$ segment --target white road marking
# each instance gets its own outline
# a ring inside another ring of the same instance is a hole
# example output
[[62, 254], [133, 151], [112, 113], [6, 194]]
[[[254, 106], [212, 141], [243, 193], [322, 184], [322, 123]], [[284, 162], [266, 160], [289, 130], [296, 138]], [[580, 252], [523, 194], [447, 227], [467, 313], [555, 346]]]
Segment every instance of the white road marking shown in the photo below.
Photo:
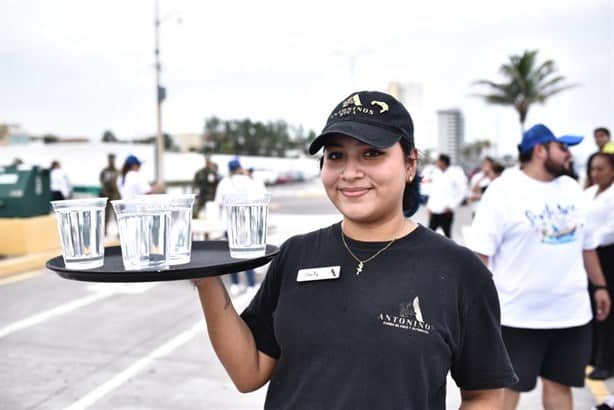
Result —
[[130, 366], [103, 384], [93, 390], [73, 404], [65, 408], [65, 410], [79, 410], [86, 409], [107, 394], [123, 384], [142, 370], [151, 364], [154, 360], [165, 356], [192, 339], [204, 327], [202, 321], [198, 321], [189, 329], [170, 340]]
[[[133, 377], [146, 368], [155, 360], [164, 357], [191, 340], [201, 331], [206, 331], [206, 327], [203, 320], [200, 320], [188, 329], [168, 341], [144, 357], [135, 362], [124, 370], [113, 377], [109, 380], [88, 393], [77, 401], [63, 410], [82, 410], [86, 409], [107, 394], [119, 387]], [[241, 312], [251, 300], [249, 294], [243, 294], [233, 298], [233, 304], [237, 312]]]
[[0, 329], [0, 338], [4, 337], [19, 330], [21, 330], [33, 326], [53, 317], [62, 315], [110, 296], [114, 294], [114, 292], [104, 291], [85, 297], [76, 300], [42, 312], [10, 324]]

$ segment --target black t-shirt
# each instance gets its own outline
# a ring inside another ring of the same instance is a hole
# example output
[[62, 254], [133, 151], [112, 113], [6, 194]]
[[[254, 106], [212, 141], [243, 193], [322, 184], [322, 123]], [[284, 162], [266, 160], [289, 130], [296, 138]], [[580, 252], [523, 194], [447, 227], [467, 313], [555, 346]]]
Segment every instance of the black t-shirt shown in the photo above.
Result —
[[[490, 273], [472, 252], [421, 226], [366, 263], [361, 274], [356, 276], [357, 262], [351, 257], [341, 241], [340, 223], [330, 227], [290, 239], [283, 244], [257, 294], [242, 316], [254, 335], [258, 349], [277, 360], [269, 386], [265, 409], [445, 409], [446, 377], [449, 370], [459, 387], [467, 390], [490, 389], [514, 385], [517, 381], [500, 335], [499, 302]], [[337, 279], [297, 282], [298, 269], [341, 266], [341, 273]], [[358, 242], [347, 238], [347, 244], [362, 261], [385, 246], [386, 242]]]

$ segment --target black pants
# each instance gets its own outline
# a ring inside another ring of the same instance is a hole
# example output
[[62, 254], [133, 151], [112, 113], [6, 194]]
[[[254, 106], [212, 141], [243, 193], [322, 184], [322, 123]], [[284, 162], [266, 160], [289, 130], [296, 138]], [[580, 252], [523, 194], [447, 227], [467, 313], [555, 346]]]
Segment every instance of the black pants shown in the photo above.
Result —
[[51, 191], [51, 196], [53, 201], [60, 200], [64, 200], [65, 198], [61, 191]]
[[[612, 313], [603, 321], [599, 321], [593, 320], [593, 346], [591, 359], [591, 363], [598, 368], [614, 371], [614, 314]], [[603, 247], [598, 247], [597, 251], [602, 268], [608, 287], [610, 298], [614, 301], [614, 244]], [[595, 307], [593, 301], [593, 313], [595, 313]]]
[[440, 214], [432, 213], [430, 214], [429, 227], [431, 229], [434, 231], [439, 227], [441, 227], [446, 237], [451, 238], [451, 227], [453, 220], [454, 212], [446, 212]]

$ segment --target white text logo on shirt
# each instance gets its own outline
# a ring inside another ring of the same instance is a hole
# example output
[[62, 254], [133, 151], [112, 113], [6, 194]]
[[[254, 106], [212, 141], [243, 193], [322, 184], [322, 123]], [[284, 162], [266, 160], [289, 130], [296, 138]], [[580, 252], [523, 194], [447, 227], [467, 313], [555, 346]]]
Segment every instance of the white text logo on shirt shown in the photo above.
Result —
[[401, 303], [400, 306], [399, 313], [397, 314], [380, 313], [378, 317], [382, 325], [429, 334], [432, 326], [424, 320], [420, 304], [419, 297], [416, 296], [411, 303]]

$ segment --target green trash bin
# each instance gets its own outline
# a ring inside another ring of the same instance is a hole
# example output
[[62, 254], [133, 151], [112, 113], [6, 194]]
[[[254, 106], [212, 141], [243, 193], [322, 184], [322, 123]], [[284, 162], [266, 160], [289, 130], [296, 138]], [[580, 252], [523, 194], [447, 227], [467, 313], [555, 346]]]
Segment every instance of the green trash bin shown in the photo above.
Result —
[[12, 166], [10, 167], [0, 167], [0, 218], [15, 217], [28, 217], [49, 214], [51, 197], [49, 171], [36, 166], [29, 168], [21, 166]]

